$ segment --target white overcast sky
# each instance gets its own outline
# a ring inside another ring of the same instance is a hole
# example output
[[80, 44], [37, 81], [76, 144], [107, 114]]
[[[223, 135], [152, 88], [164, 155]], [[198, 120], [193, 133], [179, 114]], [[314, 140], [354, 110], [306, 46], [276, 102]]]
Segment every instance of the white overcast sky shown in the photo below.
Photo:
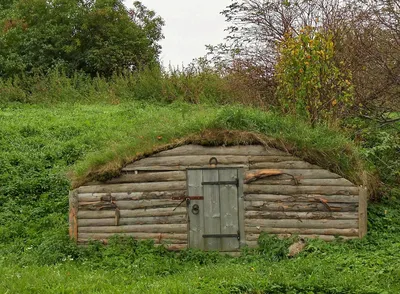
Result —
[[[191, 62], [194, 58], [204, 56], [206, 52], [205, 45], [210, 44], [215, 45], [222, 42], [227, 33], [223, 31], [227, 26], [223, 17], [220, 13], [225, 7], [231, 4], [232, 0], [142, 0], [141, 2], [148, 8], [153, 10], [165, 20], [165, 25], [163, 30], [165, 37], [161, 44], [163, 48], [161, 56], [162, 61], [165, 66], [171, 65], [176, 66], [186, 65]], [[130, 7], [134, 0], [124, 0], [125, 4]]]

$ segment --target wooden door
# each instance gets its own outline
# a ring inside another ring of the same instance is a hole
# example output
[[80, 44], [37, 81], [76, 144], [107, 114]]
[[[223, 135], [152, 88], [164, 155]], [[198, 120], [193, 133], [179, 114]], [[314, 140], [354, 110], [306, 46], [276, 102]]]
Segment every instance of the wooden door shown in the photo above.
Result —
[[239, 217], [239, 189], [242, 185], [239, 175], [239, 170], [234, 168], [229, 168], [219, 169], [208, 169], [188, 170], [188, 192], [189, 238], [189, 247], [205, 250], [228, 251], [235, 251], [239, 249], [240, 234]]

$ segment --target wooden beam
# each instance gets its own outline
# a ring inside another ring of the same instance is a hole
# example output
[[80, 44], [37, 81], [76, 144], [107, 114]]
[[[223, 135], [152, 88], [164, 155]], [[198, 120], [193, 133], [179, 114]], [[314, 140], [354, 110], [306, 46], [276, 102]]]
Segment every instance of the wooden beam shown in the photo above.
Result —
[[[283, 172], [282, 173], [293, 176], [299, 179], [336, 179], [341, 178], [341, 176], [324, 169], [296, 169], [292, 168], [290, 169], [279, 169]], [[245, 173], [245, 177], [250, 173], [258, 172], [259, 171], [264, 169], [250, 169]], [[287, 175], [283, 175], [281, 176], [277, 176], [277, 178], [285, 177]]]
[[187, 224], [152, 224], [150, 225], [133, 225], [115, 226], [93, 227], [82, 227], [79, 232], [84, 233], [132, 233], [136, 232], [149, 233], [187, 233]]
[[110, 202], [106, 201], [90, 202], [80, 202], [78, 206], [80, 210], [98, 211], [105, 210], [110, 210], [115, 211], [115, 209], [125, 210], [129, 210], [149, 208], [159, 208], [172, 207], [172, 209], [180, 204], [182, 200], [167, 200], [148, 200], [126, 201], [116, 201]]
[[121, 184], [109, 184], [86, 186], [82, 186], [77, 189], [78, 193], [100, 193], [133, 192], [148, 192], [167, 191], [186, 190], [186, 181], [174, 181], [172, 182], [165, 182], [143, 183]]
[[321, 169], [321, 167], [309, 163], [304, 161], [294, 161], [274, 162], [268, 162], [265, 161], [261, 162], [251, 162], [249, 166], [250, 169], [308, 169], [306, 170], [315, 169]]
[[246, 235], [251, 233], [256, 234], [260, 234], [261, 232], [265, 232], [273, 234], [296, 234], [300, 235], [304, 234], [311, 235], [315, 234], [316, 235], [325, 235], [352, 236], [357, 237], [359, 233], [357, 228], [342, 229], [332, 228], [278, 228], [246, 226], [245, 229]]
[[331, 204], [327, 203], [307, 202], [291, 202], [279, 203], [275, 202], [255, 201], [245, 201], [245, 210], [248, 211], [293, 211], [312, 212], [316, 211], [337, 212], [356, 212], [358, 208], [358, 203], [335, 203]]
[[[171, 239], [176, 240], [187, 241], [187, 234], [164, 233], [147, 233], [135, 232], [133, 233], [118, 233], [118, 236], [129, 237], [140, 240], [151, 239], [157, 239], [161, 241], [165, 239]], [[78, 238], [80, 239], [91, 240], [89, 239], [96, 240], [105, 240], [110, 238], [116, 235], [117, 234], [111, 233], [79, 233]]]
[[[182, 205], [181, 207], [173, 208], [169, 207], [163, 208], [146, 208], [131, 210], [120, 210], [120, 217], [123, 218], [146, 217], [157, 216], [167, 216], [182, 215], [186, 215], [187, 211], [186, 207]], [[112, 209], [108, 211], [78, 211], [78, 219], [93, 219], [114, 218], [115, 213]]]
[[[122, 169], [123, 172], [134, 172], [132, 171], [144, 172], [153, 171], [151, 172], [158, 171], [186, 171], [187, 169], [194, 168], [210, 168], [210, 166], [207, 162], [207, 164], [195, 165], [186, 165], [164, 166], [141, 166], [133, 167], [127, 166]], [[229, 167], [230, 168], [233, 166], [239, 168], [244, 168], [248, 169], [248, 164], [218, 164], [218, 167], [221, 168]]]
[[265, 194], [248, 194], [244, 196], [246, 201], [258, 201], [275, 202], [279, 202], [283, 203], [288, 202], [314, 202], [319, 203], [324, 202], [328, 204], [331, 203], [359, 203], [359, 195], [329, 195], [309, 194], [287, 195]]
[[283, 186], [275, 185], [274, 186], [264, 185], [249, 184], [244, 186], [244, 194], [269, 194], [288, 195], [307, 194], [330, 195], [359, 195], [359, 187], [337, 186], [293, 186], [281, 185]]
[[292, 177], [287, 175], [284, 177], [275, 176], [257, 179], [251, 183], [255, 184], [260, 185], [279, 185], [300, 186], [344, 186], [355, 187], [355, 185], [346, 179], [342, 178], [334, 179], [307, 179]]
[[340, 219], [320, 219], [316, 221], [312, 219], [245, 219], [245, 225], [249, 227], [257, 227], [280, 228], [294, 228], [327, 229], [352, 229], [350, 228], [358, 229], [358, 221], [349, 219], [344, 220]]
[[367, 212], [368, 196], [368, 191], [366, 187], [361, 187], [360, 189], [359, 202], [358, 212], [359, 218], [359, 237], [362, 238], [367, 234]]
[[222, 155], [233, 155], [246, 156], [250, 155], [275, 156], [290, 156], [290, 154], [279, 150], [274, 148], [267, 147], [260, 145], [243, 145], [224, 147], [210, 147], [192, 144], [181, 146], [176, 148], [158, 153], [153, 155], [153, 157], [177, 156], [186, 155], [211, 155], [215, 156]]
[[[298, 237], [305, 239], [319, 239], [325, 241], [334, 241], [336, 238], [336, 236], [326, 235], [317, 235], [313, 234], [315, 235], [298, 235]], [[254, 248], [258, 247], [258, 239], [254, 240], [246, 240], [246, 245], [250, 247], [250, 248]], [[357, 237], [351, 236], [337, 236], [340, 238], [344, 240], [349, 240], [354, 239]], [[288, 238], [292, 235], [288, 234], [290, 235], [278, 235], [278, 238], [282, 239], [284, 238]]]
[[[187, 223], [186, 215], [176, 215], [174, 216], [154, 216], [146, 217], [124, 218], [120, 218], [118, 222], [120, 226], [123, 225], [131, 225], [154, 224], [180, 224]], [[79, 228], [86, 227], [111, 226], [115, 225], [115, 218], [103, 218], [101, 219], [78, 219]]]
[[180, 198], [184, 198], [187, 194], [187, 190], [178, 190], [176, 191], [167, 191], [145, 192], [127, 192], [111, 193], [86, 193], [78, 194], [78, 198], [80, 202], [85, 202], [108, 201], [117, 201], [153, 200]]
[[76, 241], [77, 241], [78, 237], [78, 223], [77, 219], [78, 209], [78, 201], [77, 192], [75, 191], [70, 191], [69, 196], [69, 234], [70, 238]]
[[186, 181], [186, 173], [183, 171], [167, 171], [165, 172], [156, 172], [142, 173], [138, 174], [130, 173], [123, 174], [117, 177], [104, 182], [92, 182], [85, 184], [88, 185], [114, 184], [125, 183], [134, 183], [153, 182], [176, 181]]
[[312, 219], [316, 220], [323, 219], [351, 219], [358, 220], [358, 212], [281, 212], [259, 211], [246, 211], [244, 216], [248, 219]]

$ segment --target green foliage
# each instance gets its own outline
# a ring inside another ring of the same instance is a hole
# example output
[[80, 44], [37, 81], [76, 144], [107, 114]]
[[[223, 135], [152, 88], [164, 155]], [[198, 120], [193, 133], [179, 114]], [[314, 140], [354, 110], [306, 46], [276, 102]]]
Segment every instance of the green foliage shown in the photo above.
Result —
[[288, 32], [283, 41], [279, 43], [279, 57], [276, 65], [277, 95], [281, 103], [283, 110], [293, 114], [297, 114], [308, 119], [314, 125], [318, 122], [333, 122], [337, 118], [344, 115], [348, 108], [353, 105], [353, 89], [350, 72], [345, 69], [344, 64], [337, 65], [334, 58], [335, 54], [333, 35], [329, 33], [320, 32], [316, 29], [310, 27], [306, 27], [300, 31], [299, 35], [294, 36]]
[[16, 76], [6, 79], [0, 79], [0, 103], [11, 102], [34, 103], [49, 103], [53, 104], [65, 102], [94, 103], [98, 102], [117, 103], [135, 100], [141, 100], [157, 102], [165, 102], [184, 101], [194, 103], [219, 103], [224, 104], [241, 101], [242, 94], [231, 87], [230, 77], [222, 77], [209, 69], [197, 69], [189, 68], [181, 70], [176, 69], [169, 72], [164, 71], [158, 66], [150, 66], [135, 72], [124, 71], [120, 74], [114, 73], [109, 79], [98, 76], [92, 77], [82, 72], [76, 72], [68, 75], [65, 71], [58, 68], [50, 71], [46, 75], [38, 74], [20, 77]]
[[88, 172], [95, 169], [104, 170], [104, 166], [114, 165], [118, 166], [139, 152], [145, 152], [172, 140], [210, 128], [229, 129], [236, 129], [263, 133], [278, 141], [283, 142], [297, 154], [309, 159], [315, 154], [314, 158], [321, 161], [324, 157], [330, 168], [337, 169], [351, 176], [358, 161], [357, 150], [347, 151], [347, 157], [342, 154], [352, 146], [346, 138], [324, 127], [309, 128], [306, 123], [249, 108], [230, 106], [219, 108], [211, 106], [185, 104], [176, 102], [169, 105], [159, 105], [140, 102], [133, 102], [116, 105], [99, 105], [60, 104], [49, 107], [41, 105], [5, 104], [0, 112], [0, 136], [1, 154], [0, 179], [3, 184], [0, 188], [1, 215], [0, 222], [0, 240], [7, 243], [15, 238], [30, 240], [40, 236], [45, 230], [58, 227], [66, 220], [68, 204], [67, 196], [70, 185], [65, 173], [73, 168], [77, 176], [85, 178]]
[[[354, 139], [360, 142], [362, 155], [367, 163], [373, 166], [382, 181], [381, 186], [381, 191], [385, 196], [387, 198], [400, 199], [400, 188], [399, 190], [400, 177], [400, 123], [396, 122], [391, 124], [383, 124], [368, 120], [362, 119], [352, 119], [347, 122], [345, 126], [351, 129], [351, 133], [355, 134]], [[396, 113], [392, 115], [396, 118]]]
[[[166, 251], [163, 247], [154, 247], [152, 242], [139, 242], [130, 238], [114, 237], [108, 246], [93, 242], [88, 247], [78, 247], [67, 238], [68, 198], [69, 183], [65, 172], [72, 168], [84, 171], [95, 164], [103, 163], [167, 142], [172, 139], [213, 127], [254, 131], [263, 133], [282, 141], [292, 142], [304, 155], [309, 150], [318, 150], [330, 157], [328, 161], [341, 160], [341, 166], [352, 166], [343, 154], [350, 144], [346, 137], [322, 126], [311, 128], [304, 122], [255, 109], [236, 106], [193, 105], [181, 102], [165, 104], [135, 101], [116, 105], [100, 104], [57, 103], [51, 106], [40, 104], [3, 103], [0, 112], [0, 179], [3, 183], [0, 187], [0, 276], [0, 292], [19, 293], [136, 292], [147, 293], [386, 293], [400, 292], [399, 251], [400, 237], [398, 217], [400, 204], [370, 205], [369, 234], [365, 240], [348, 242], [336, 241], [330, 244], [318, 241], [309, 242], [305, 251], [296, 258], [286, 259], [286, 252], [292, 240], [283, 240], [267, 235], [260, 237], [260, 249], [246, 249], [240, 258], [227, 257], [219, 254], [188, 250], [178, 253]], [[98, 82], [99, 89], [105, 84]]]
[[267, 259], [271, 261], [279, 261], [287, 258], [288, 253], [289, 253], [288, 249], [291, 244], [295, 241], [295, 238], [280, 239], [275, 235], [270, 235], [262, 232], [258, 240], [258, 246], [257, 250], [262, 257]]
[[164, 21], [154, 13], [143, 6], [140, 2], [136, 2], [133, 10], [128, 11], [121, 0], [68, 1], [64, 0], [25, 0], [15, 1], [8, 11], [0, 20], [0, 77], [11, 77], [24, 74], [45, 73], [54, 68], [63, 68], [70, 76], [76, 71], [82, 71], [94, 76], [99, 75], [109, 77], [115, 72], [137, 69], [141, 66], [157, 63], [160, 48], [157, 42], [162, 38], [161, 29]]

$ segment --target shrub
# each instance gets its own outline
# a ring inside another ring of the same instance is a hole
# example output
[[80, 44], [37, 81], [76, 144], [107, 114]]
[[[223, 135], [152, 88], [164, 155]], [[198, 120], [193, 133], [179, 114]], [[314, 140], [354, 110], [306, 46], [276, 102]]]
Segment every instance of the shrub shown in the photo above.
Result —
[[304, 27], [296, 37], [290, 33], [286, 34], [284, 39], [279, 45], [279, 54], [278, 61], [276, 65], [277, 95], [280, 101], [282, 109], [286, 112], [299, 115], [308, 118], [313, 126], [319, 121], [323, 121], [333, 122], [337, 118], [343, 116], [349, 107], [353, 105], [353, 87], [351, 81], [351, 75], [349, 71], [345, 70], [344, 64], [337, 65], [334, 60], [335, 52], [332, 34], [321, 32], [314, 28], [310, 27]]

